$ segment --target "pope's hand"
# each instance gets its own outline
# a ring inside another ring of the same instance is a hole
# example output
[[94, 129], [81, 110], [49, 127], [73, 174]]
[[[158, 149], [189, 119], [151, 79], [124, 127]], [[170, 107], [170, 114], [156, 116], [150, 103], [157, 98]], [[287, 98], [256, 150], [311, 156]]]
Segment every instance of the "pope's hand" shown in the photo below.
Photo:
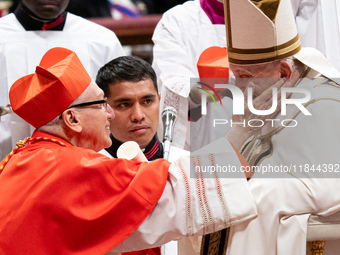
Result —
[[[247, 101], [248, 96], [246, 88], [244, 95], [245, 99], [244, 110], [244, 114], [240, 115], [233, 115], [232, 119], [233, 123], [245, 123], [233, 125], [225, 136], [228, 140], [234, 144], [239, 150], [246, 140], [257, 133], [263, 127], [262, 123], [267, 119], [272, 119], [280, 113], [281, 109], [281, 87], [291, 87], [292, 85], [290, 81], [285, 79], [279, 79], [276, 83], [269, 87], [265, 90], [257, 97], [253, 98], [252, 103], [254, 108], [258, 110], [266, 110], [270, 109], [273, 104], [273, 88], [277, 88], [277, 107], [271, 114], [267, 115], [258, 115], [254, 113], [249, 109]], [[247, 124], [252, 120], [250, 125]]]

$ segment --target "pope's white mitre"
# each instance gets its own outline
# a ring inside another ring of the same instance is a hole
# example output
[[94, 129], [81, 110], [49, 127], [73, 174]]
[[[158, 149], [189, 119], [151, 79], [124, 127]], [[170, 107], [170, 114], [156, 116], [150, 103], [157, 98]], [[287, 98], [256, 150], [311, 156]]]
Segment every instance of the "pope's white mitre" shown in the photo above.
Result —
[[282, 59], [293, 55], [300, 51], [301, 46], [290, 1], [291, 0], [224, 0], [226, 29], [227, 31], [227, 46], [229, 62], [236, 64], [256, 64], [270, 62], [278, 59]]

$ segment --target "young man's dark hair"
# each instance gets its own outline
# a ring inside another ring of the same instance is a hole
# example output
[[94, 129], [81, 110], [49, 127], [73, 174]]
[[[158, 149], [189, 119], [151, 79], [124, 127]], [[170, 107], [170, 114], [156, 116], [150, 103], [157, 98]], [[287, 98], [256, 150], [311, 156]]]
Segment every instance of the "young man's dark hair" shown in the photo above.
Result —
[[147, 62], [135, 56], [122, 56], [114, 59], [99, 69], [96, 80], [99, 87], [103, 90], [108, 102], [115, 112], [115, 118], [111, 121], [111, 134], [112, 146], [106, 149], [112, 156], [117, 157], [116, 153], [119, 146], [123, 143], [129, 141], [136, 141], [143, 150], [147, 159], [152, 160], [163, 157], [163, 145], [158, 141], [156, 133], [159, 121], [159, 108], [160, 96], [157, 89], [156, 75], [151, 65]]
[[113, 84], [117, 82], [122, 82], [126, 81], [131, 82], [138, 82], [144, 80], [151, 79], [153, 83], [155, 89], [158, 94], [157, 81], [155, 72], [149, 63], [140, 58], [133, 56], [123, 56], [112, 60], [99, 69], [96, 78], [96, 82], [100, 88], [104, 91], [106, 97], [110, 97], [110, 84]]

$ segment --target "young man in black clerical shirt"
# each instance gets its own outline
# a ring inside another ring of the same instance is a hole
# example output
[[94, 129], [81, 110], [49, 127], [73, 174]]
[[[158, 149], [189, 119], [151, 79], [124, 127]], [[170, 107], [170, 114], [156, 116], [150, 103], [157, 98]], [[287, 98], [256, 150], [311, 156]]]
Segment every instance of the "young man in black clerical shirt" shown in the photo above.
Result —
[[[156, 131], [159, 123], [159, 113], [160, 95], [158, 92], [156, 75], [153, 69], [149, 63], [137, 57], [131, 56], [125, 56], [114, 59], [99, 69], [96, 79], [98, 86], [103, 90], [108, 103], [113, 108], [115, 116], [110, 122], [112, 146], [99, 152], [111, 157], [117, 157], [117, 150], [122, 143], [129, 141], [134, 141], [138, 143], [148, 161], [151, 161], [159, 158], [163, 158], [163, 144], [158, 140]], [[170, 145], [169, 161], [173, 161], [183, 155], [188, 155], [188, 152]], [[162, 255], [171, 254], [177, 254], [177, 242], [170, 242], [162, 247]], [[139, 251], [138, 255], [142, 252], [154, 254], [159, 254], [160, 251], [158, 247], [151, 250]], [[133, 255], [133, 252], [124, 254], [125, 255]]]
[[[116, 58], [108, 63], [100, 69], [97, 75], [96, 82], [100, 88], [104, 91], [110, 105], [114, 110], [116, 116], [111, 121], [111, 132], [112, 146], [105, 150], [112, 156], [117, 157], [116, 153], [119, 146], [123, 143], [129, 141], [134, 141], [138, 143], [144, 154], [149, 161], [163, 157], [163, 144], [158, 140], [156, 132], [159, 122], [159, 111], [160, 95], [158, 92], [156, 75], [150, 64], [139, 58], [132, 56], [125, 56]], [[178, 148], [171, 147], [170, 154], [176, 157], [174, 154], [180, 155]]]

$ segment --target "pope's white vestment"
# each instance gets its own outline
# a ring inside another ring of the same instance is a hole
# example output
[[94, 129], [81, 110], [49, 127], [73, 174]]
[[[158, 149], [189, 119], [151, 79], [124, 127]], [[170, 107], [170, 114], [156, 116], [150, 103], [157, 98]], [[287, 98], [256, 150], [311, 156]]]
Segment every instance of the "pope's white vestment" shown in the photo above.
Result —
[[[226, 34], [225, 25], [218, 24], [214, 25], [201, 7], [199, 0], [185, 2], [182, 6], [181, 4], [164, 13], [162, 18], [155, 29], [153, 37], [154, 45], [153, 51], [154, 55], [153, 66], [158, 77], [158, 84], [161, 95], [161, 112], [165, 106], [172, 106], [177, 110], [178, 116], [173, 133], [173, 145], [182, 148], [189, 150], [190, 140], [190, 127], [188, 118], [190, 83], [190, 78], [198, 78], [197, 62], [202, 52], [206, 49], [212, 46], [226, 47]], [[225, 129], [223, 133], [212, 132], [208, 124], [213, 116], [217, 112], [211, 112], [209, 105], [207, 108], [207, 115], [201, 117], [198, 121], [197, 129], [192, 130], [192, 139], [195, 139], [196, 148], [191, 148], [192, 151], [197, 149], [220, 137], [227, 131]], [[223, 98], [223, 106], [218, 113], [221, 117], [231, 117], [231, 100], [228, 98]], [[158, 130], [158, 134], [162, 134], [162, 126], [160, 125]], [[198, 105], [191, 105], [192, 108]]]
[[[16, 18], [14, 14], [10, 14], [0, 19], [0, 102], [0, 106], [4, 106], [10, 103], [8, 96], [10, 87], [17, 79], [34, 72], [42, 57], [48, 49], [55, 47], [64, 47], [76, 52], [90, 76], [95, 79], [98, 69], [111, 60], [119, 56], [125, 55], [122, 47], [115, 34], [111, 31], [105, 28], [87, 20], [72, 14], [68, 13], [63, 31], [26, 31]], [[1, 116], [0, 127], [0, 159], [4, 158], [14, 147], [16, 142], [30, 136], [33, 130], [31, 126], [14, 114], [9, 114]]]
[[[296, 88], [305, 89], [311, 92], [311, 100], [303, 106], [312, 114], [307, 116], [293, 104], [287, 106], [287, 115], [277, 115], [274, 127], [270, 123], [261, 130], [260, 135], [246, 147], [245, 155], [251, 165], [256, 164], [258, 168], [249, 184], [258, 209], [258, 217], [249, 223], [236, 225], [231, 227], [227, 255], [261, 255], [265, 254], [276, 255], [292, 254], [301, 255], [306, 255], [306, 244], [307, 222], [310, 214], [328, 215], [340, 210], [340, 196], [337, 190], [340, 184], [339, 154], [340, 148], [340, 135], [339, 131], [340, 125], [340, 88], [339, 79], [328, 79], [323, 76], [313, 80], [309, 78], [321, 75], [311, 68], [307, 77], [299, 81]], [[308, 59], [320, 64], [325, 60], [317, 54]], [[293, 94], [290, 99], [301, 98], [301, 94]], [[336, 74], [333, 68], [329, 68], [329, 73]], [[288, 120], [293, 120], [290, 125]]]

